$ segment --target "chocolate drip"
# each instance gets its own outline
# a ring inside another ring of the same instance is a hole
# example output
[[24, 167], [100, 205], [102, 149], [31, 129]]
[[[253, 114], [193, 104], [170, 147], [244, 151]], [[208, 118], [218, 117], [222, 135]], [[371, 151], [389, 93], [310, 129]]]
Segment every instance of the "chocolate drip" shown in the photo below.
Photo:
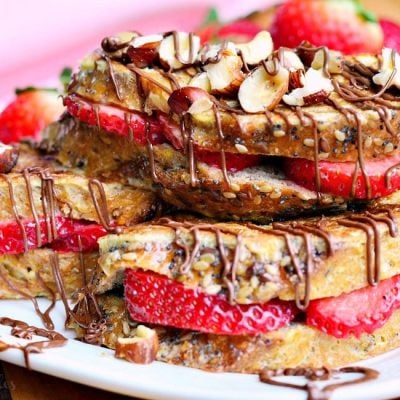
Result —
[[396, 237], [398, 233], [397, 226], [393, 215], [389, 209], [377, 210], [377, 212], [383, 212], [387, 214], [387, 216], [379, 216], [374, 213], [368, 211], [362, 215], [354, 215], [338, 220], [338, 224], [344, 226], [363, 230], [366, 235], [366, 251], [367, 273], [367, 278], [368, 282], [371, 286], [375, 286], [379, 283], [381, 267], [381, 249], [380, 236], [378, 222], [384, 223], [388, 228], [389, 232], [392, 237]]
[[219, 149], [221, 158], [221, 165], [225, 184], [229, 189], [231, 187], [231, 183], [228, 174], [226, 160], [226, 156], [224, 146], [224, 139], [225, 139], [221, 123], [221, 117], [218, 109], [216, 105], [214, 103], [213, 108], [213, 110], [215, 118], [216, 124], [219, 140], [219, 145], [220, 145]]
[[[332, 394], [336, 389], [347, 386], [357, 384], [361, 384], [368, 381], [373, 380], [378, 378], [380, 372], [366, 367], [353, 366], [330, 370], [327, 368], [292, 368], [273, 370], [264, 369], [259, 375], [261, 382], [272, 385], [306, 391], [308, 400], [329, 400]], [[319, 381], [323, 381], [328, 380], [340, 374], [347, 374], [352, 373], [361, 374], [362, 376], [353, 380], [330, 384], [320, 389], [312, 382]], [[308, 380], [309, 382], [303, 385], [279, 381], [274, 379], [276, 377], [280, 377], [283, 376], [302, 376]]]
[[[108, 210], [106, 194], [102, 183], [98, 179], [90, 178], [88, 184], [89, 191], [96, 211], [101, 224], [108, 232], [115, 233], [121, 232], [119, 227], [115, 227], [111, 225], [111, 219]], [[98, 199], [94, 188], [96, 188], [100, 196], [100, 202]]]
[[125, 112], [124, 115], [124, 119], [126, 124], [128, 128], [128, 136], [129, 142], [133, 142], [134, 138], [134, 135], [133, 130], [131, 125], [132, 121], [132, 114]]
[[97, 104], [92, 104], [92, 108], [94, 115], [95, 113], [96, 123], [97, 131], [99, 132], [101, 128], [100, 121], [100, 116], [99, 114], [100, 110], [100, 106]]
[[17, 344], [12, 344], [0, 341], [0, 351], [4, 351], [12, 348], [21, 350], [23, 353], [26, 367], [30, 369], [29, 355], [32, 353], [41, 353], [43, 350], [52, 348], [61, 347], [66, 344], [67, 340], [63, 335], [53, 330], [48, 330], [31, 326], [22, 321], [17, 320], [5, 317], [1, 317], [0, 320], [0, 324], [12, 327], [11, 334], [16, 337], [31, 340], [34, 335], [40, 336], [48, 339], [49, 340], [32, 342], [25, 345]]
[[6, 182], [8, 187], [9, 195], [9, 196], [11, 203], [13, 215], [20, 229], [22, 235], [24, 247], [24, 252], [27, 252], [29, 250], [28, 241], [26, 230], [24, 225], [19, 215], [16, 203], [16, 201], [13, 188], [12, 183], [8, 176], [4, 174], [1, 174], [1, 176]]
[[400, 168], [400, 163], [397, 163], [386, 170], [384, 177], [385, 175], [385, 184], [387, 189], [391, 189], [392, 188], [391, 181], [391, 176], [396, 169]]
[[141, 69], [137, 67], [133, 64], [128, 64], [127, 67], [129, 69], [133, 72], [138, 76], [143, 78], [149, 81], [164, 91], [168, 94], [171, 94], [173, 90], [171, 88], [164, 85], [159, 82]]
[[194, 149], [193, 136], [193, 127], [190, 113], [187, 113], [181, 116], [180, 125], [184, 146], [184, 150], [188, 157], [189, 165], [190, 182], [192, 187], [196, 187], [199, 183], [197, 175], [195, 155]]
[[334, 99], [329, 99], [327, 103], [331, 105], [344, 115], [346, 119], [350, 122], [350, 116], [352, 116], [356, 123], [357, 133], [357, 145], [358, 157], [353, 174], [353, 178], [351, 190], [351, 196], [354, 197], [355, 195], [357, 178], [358, 176], [358, 169], [360, 166], [364, 179], [367, 192], [367, 198], [370, 199], [371, 197], [371, 185], [370, 178], [366, 170], [365, 165], [365, 161], [363, 149], [364, 144], [362, 138], [363, 138], [362, 129], [360, 118], [358, 112], [354, 109], [342, 107]]
[[[175, 229], [175, 244], [184, 251], [185, 258], [180, 268], [181, 274], [187, 274], [195, 261], [196, 257], [200, 250], [201, 242], [199, 236], [199, 231], [207, 231], [216, 234], [217, 247], [220, 255], [223, 268], [222, 278], [224, 283], [228, 290], [230, 304], [233, 304], [235, 293], [236, 272], [239, 265], [242, 246], [242, 237], [241, 233], [209, 224], [196, 224], [188, 222], [179, 222], [173, 221], [168, 218], [162, 218], [154, 223]], [[327, 250], [327, 256], [331, 256], [333, 252], [332, 240], [329, 234], [322, 229], [319, 223], [314, 224], [306, 224], [294, 223], [291, 225], [277, 223], [273, 225], [273, 229], [262, 227], [248, 223], [244, 225], [250, 229], [254, 229], [266, 234], [281, 236], [285, 239], [285, 244], [297, 277], [295, 284], [296, 303], [299, 309], [307, 309], [310, 300], [311, 276], [314, 261], [311, 240], [311, 234], [319, 237], [325, 241]], [[295, 252], [292, 239], [290, 235], [297, 235], [303, 238], [306, 255], [305, 267], [303, 269], [299, 256]], [[222, 237], [222, 233], [236, 235], [236, 243], [232, 263], [227, 254]], [[185, 244], [179, 240], [182, 234], [181, 229], [186, 229], [193, 234], [193, 245], [192, 250]], [[300, 285], [304, 283], [304, 298], [300, 298]], [[270, 280], [268, 275], [264, 278]]]
[[109, 57], [105, 57], [106, 62], [107, 62], [110, 74], [111, 80], [112, 83], [115, 91], [116, 97], [117, 95], [118, 100], [122, 102], [124, 100], [117, 82], [116, 79], [112, 63], [111, 59]]
[[146, 119], [145, 124], [145, 131], [146, 145], [149, 162], [150, 169], [153, 182], [157, 183], [159, 180], [156, 171], [155, 161], [154, 150], [153, 145], [150, 138], [150, 125], [148, 121]]
[[[180, 272], [183, 274], [187, 274], [195, 261], [196, 257], [200, 250], [201, 243], [199, 235], [201, 231], [207, 231], [213, 233], [216, 237], [217, 247], [220, 255], [222, 266], [222, 279], [228, 291], [228, 301], [230, 304], [234, 304], [235, 295], [236, 273], [240, 259], [240, 252], [242, 240], [240, 233], [236, 233], [228, 229], [221, 228], [211, 224], [195, 224], [187, 221], [181, 222], [174, 221], [168, 218], [162, 218], [154, 223], [156, 224], [166, 226], [175, 230], [175, 244], [185, 252], [185, 258], [180, 268]], [[222, 236], [222, 234], [236, 235], [236, 244], [232, 264], [230, 261], [226, 251]], [[182, 229], [186, 229], [193, 234], [193, 246], [192, 250], [185, 244], [180, 242], [179, 239], [181, 235]]]
[[330, 78], [331, 76], [329, 72], [329, 62], [330, 56], [328, 48], [326, 46], [314, 47], [308, 47], [303, 44], [296, 48], [296, 52], [302, 52], [314, 53], [314, 54], [321, 50], [323, 51], [324, 58], [323, 66], [323, 70], [326, 77]]
[[36, 298], [28, 293], [18, 288], [3, 271], [4, 267], [0, 267], [0, 278], [9, 288], [11, 290], [23, 298], [27, 299], [27, 300], [31, 301], [34, 307], [35, 311], [42, 321], [46, 328], [52, 329], [54, 328], [54, 324], [49, 314], [52, 308], [52, 304], [43, 312], [41, 311]]
[[69, 306], [66, 291], [61, 273], [58, 256], [55, 252], [54, 254], [50, 254], [49, 259], [52, 271], [53, 278], [55, 282], [57, 288], [57, 292], [58, 292], [60, 296], [64, 306], [66, 316], [65, 325], [66, 328], [69, 322], [70, 322], [71, 310]]
[[189, 32], [189, 56], [187, 60], [184, 60], [181, 53], [181, 49], [179, 41], [179, 36], [177, 31], [173, 31], [172, 33], [173, 37], [174, 49], [174, 55], [177, 60], [182, 64], [187, 65], [191, 65], [195, 62], [197, 54], [195, 54], [194, 49], [194, 36], [193, 32]]
[[200, 54], [200, 61], [202, 65], [209, 64], [213, 64], [217, 63], [221, 60], [223, 55], [226, 50], [228, 45], [228, 41], [224, 40], [220, 46], [220, 47], [217, 53], [214, 57], [207, 57], [206, 55], [209, 49], [210, 49], [210, 45], [206, 44], [203, 48]]
[[35, 223], [36, 235], [37, 246], [40, 247], [42, 246], [42, 233], [40, 224], [36, 208], [34, 202], [32, 186], [30, 180], [30, 176], [29, 169], [24, 169], [23, 172], [23, 176], [25, 181], [28, 197], [28, 199], [32, 215]]
[[314, 160], [315, 182], [318, 202], [322, 201], [321, 200], [321, 179], [319, 165], [319, 143], [320, 143], [318, 135], [318, 131], [317, 122], [311, 113], [303, 111], [300, 107], [296, 107], [296, 113], [301, 123], [301, 124], [305, 125], [306, 123], [305, 119], [307, 118], [311, 121], [313, 129], [314, 151]]

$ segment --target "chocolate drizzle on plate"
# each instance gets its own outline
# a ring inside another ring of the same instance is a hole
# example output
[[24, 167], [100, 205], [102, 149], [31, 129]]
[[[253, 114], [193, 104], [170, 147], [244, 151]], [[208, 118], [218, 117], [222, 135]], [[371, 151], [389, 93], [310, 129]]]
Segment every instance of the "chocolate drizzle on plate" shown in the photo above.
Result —
[[24, 322], [10, 318], [4, 317], [0, 317], [0, 324], [12, 327], [11, 335], [23, 339], [31, 340], [34, 335], [43, 337], [49, 340], [47, 340], [30, 342], [26, 344], [7, 343], [1, 340], [0, 341], [0, 351], [4, 351], [10, 349], [18, 349], [22, 351], [24, 355], [25, 364], [28, 369], [30, 369], [30, 364], [29, 355], [32, 353], [41, 353], [43, 350], [52, 348], [61, 347], [65, 345], [68, 339], [56, 331], [31, 326]]
[[[307, 400], [329, 400], [333, 392], [337, 389], [356, 384], [361, 384], [371, 380], [376, 380], [379, 376], [379, 372], [368, 367], [351, 366], [353, 367], [344, 367], [339, 369], [317, 368], [290, 368], [274, 370], [264, 369], [259, 375], [261, 382], [271, 385], [300, 390], [307, 392]], [[317, 381], [324, 381], [338, 377], [342, 377], [346, 374], [359, 374], [362, 376], [357, 378], [327, 385], [321, 388], [314, 383]], [[305, 384], [299, 384], [291, 383], [276, 379], [282, 377], [289, 377], [303, 377], [309, 381]]]

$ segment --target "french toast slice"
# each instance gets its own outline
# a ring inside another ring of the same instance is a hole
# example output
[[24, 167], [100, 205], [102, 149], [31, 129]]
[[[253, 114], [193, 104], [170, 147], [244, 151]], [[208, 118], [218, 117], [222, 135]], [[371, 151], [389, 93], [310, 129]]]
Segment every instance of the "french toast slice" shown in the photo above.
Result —
[[321, 210], [344, 210], [347, 204], [342, 198], [321, 194], [319, 201], [316, 193], [286, 179], [280, 168], [279, 159], [269, 157], [264, 165], [229, 173], [231, 188], [224, 186], [224, 178], [221, 170], [201, 162], [197, 162], [199, 184], [195, 187], [191, 187], [187, 158], [167, 143], [153, 146], [154, 156], [154, 172], [152, 181], [150, 170], [148, 154], [140, 150], [136, 144], [125, 137], [111, 134], [103, 130], [99, 130], [68, 117], [46, 129], [47, 135], [41, 146], [47, 152], [53, 155], [64, 166], [80, 170], [87, 176], [96, 176], [107, 181], [111, 179], [127, 184], [132, 184], [136, 187], [152, 188], [167, 202], [179, 208], [198, 212], [204, 215], [220, 219], [244, 219], [262, 222], [269, 222], [275, 217], [286, 218], [306, 213], [311, 213]]
[[[398, 334], [398, 328], [400, 321], [400, 311], [395, 311], [389, 320], [380, 328], [371, 334], [364, 334], [359, 338], [338, 339], [300, 322], [293, 322], [288, 326], [269, 333], [255, 336], [237, 336], [215, 335], [158, 326], [150, 326], [157, 332], [159, 344], [156, 360], [173, 364], [216, 372], [258, 373], [265, 368], [270, 369], [305, 367], [318, 368], [322, 367], [333, 368], [366, 359], [394, 349], [400, 346], [400, 338]], [[114, 294], [106, 294], [99, 296], [98, 300], [104, 314], [108, 328], [103, 331], [98, 339], [101, 344], [114, 350], [119, 338], [125, 338], [134, 337], [136, 328], [138, 324], [130, 319], [127, 313], [123, 298]], [[76, 331], [79, 338], [84, 339], [85, 331], [75, 324], [70, 324]]]
[[[340, 295], [370, 285], [374, 285], [380, 280], [400, 274], [400, 264], [397, 257], [398, 239], [397, 227], [400, 221], [400, 212], [397, 206], [386, 205], [382, 207], [378, 205], [362, 213], [348, 213], [343, 215], [310, 219], [298, 219], [294, 221], [263, 226], [240, 223], [216, 223], [201, 221], [163, 219], [125, 229], [122, 233], [107, 235], [99, 240], [100, 252], [96, 291], [102, 293], [121, 286], [125, 268], [138, 268], [155, 272], [194, 288], [207, 292], [208, 288], [219, 288], [219, 293], [227, 295], [231, 300], [240, 304], [265, 303], [271, 299], [294, 300], [306, 308], [309, 300]], [[396, 193], [392, 198], [393, 203], [398, 203], [400, 194]]]
[[[218, 111], [223, 140], [220, 135], [215, 113], [212, 109], [191, 113], [191, 124], [193, 144], [204, 150], [215, 151], [222, 147], [227, 153], [242, 153], [246, 148], [246, 154], [258, 154], [310, 159], [315, 160], [315, 139], [317, 135], [319, 158], [328, 161], [356, 161], [359, 157], [357, 133], [358, 125], [363, 137], [363, 152], [365, 159], [383, 158], [399, 147], [398, 136], [394, 134], [400, 121], [400, 102], [396, 93], [375, 102], [379, 89], [372, 79], [379, 71], [381, 57], [369, 55], [345, 56], [338, 62], [342, 64], [341, 70], [334, 70], [331, 77], [339, 88], [326, 96], [315, 104], [303, 105], [298, 109], [281, 101], [275, 108], [267, 112], [249, 113], [243, 111], [237, 103], [237, 92], [229, 93], [211, 93], [218, 101], [222, 100], [237, 105], [220, 107]], [[105, 51], [91, 54], [91, 68], [81, 67], [69, 88], [68, 98], [73, 102], [92, 107], [111, 106], [129, 118], [130, 113], [161, 113], [170, 115], [162, 118], [164, 122], [169, 120], [166, 128], [175, 131], [175, 140], [183, 146], [183, 139], [178, 132], [181, 118], [170, 106], [169, 98], [176, 88], [192, 88], [193, 78], [203, 73], [208, 64], [194, 64], [178, 70], [174, 70], [167, 75], [157, 63], [144, 68], [131, 68], [132, 64], [127, 64], [124, 58], [114, 58]], [[353, 82], [357, 83], [358, 96], [362, 100], [355, 100], [343, 93], [342, 87], [346, 87]], [[331, 59], [337, 56], [332, 54]], [[110, 78], [111, 72], [114, 78]]]

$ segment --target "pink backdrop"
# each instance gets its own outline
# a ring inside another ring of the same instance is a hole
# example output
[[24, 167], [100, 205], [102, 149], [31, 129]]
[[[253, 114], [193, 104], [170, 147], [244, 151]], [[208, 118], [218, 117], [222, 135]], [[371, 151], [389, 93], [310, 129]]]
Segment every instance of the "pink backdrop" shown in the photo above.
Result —
[[12, 95], [15, 87], [22, 87], [33, 84], [43, 84], [54, 79], [64, 66], [74, 66], [85, 53], [98, 46], [100, 41], [104, 36], [123, 30], [135, 29], [144, 33], [157, 32], [173, 29], [189, 30], [198, 24], [204, 17], [208, 8], [212, 5], [217, 7], [223, 19], [230, 19], [250, 12], [258, 8], [265, 7], [274, 0], [157, 0], [69, 0], [65, 2], [54, 0], [37, 0], [33, 1], [13, 0], [4, 0], [0, 16], [2, 37], [0, 44], [0, 99], [4, 100]]

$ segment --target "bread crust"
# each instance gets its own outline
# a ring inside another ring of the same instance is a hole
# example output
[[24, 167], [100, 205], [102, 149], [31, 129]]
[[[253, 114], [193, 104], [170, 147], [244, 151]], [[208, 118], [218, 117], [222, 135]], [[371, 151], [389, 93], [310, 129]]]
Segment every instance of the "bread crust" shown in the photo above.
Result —
[[[323, 367], [334, 368], [365, 359], [391, 350], [400, 346], [400, 337], [398, 333], [398, 327], [400, 323], [400, 311], [395, 311], [389, 320], [380, 328], [371, 334], [364, 334], [359, 338], [352, 337], [344, 339], [338, 339], [301, 323], [293, 323], [286, 327], [263, 335], [253, 336], [223, 336], [207, 334], [169, 328], [155, 327], [159, 337], [159, 350], [157, 354], [157, 360], [173, 364], [216, 372], [258, 373], [265, 368], [272, 369], [302, 367], [309, 367], [316, 368]], [[99, 302], [105, 314], [109, 328], [103, 333], [101, 343], [110, 348], [115, 348], [115, 344], [118, 337], [129, 337], [132, 333], [136, 324], [130, 320], [126, 313], [123, 298], [105, 294], [99, 298]], [[82, 331], [77, 327], [78, 336], [82, 336]]]
[[[387, 123], [396, 131], [400, 121], [400, 102], [396, 96], [386, 101], [387, 112], [382, 113], [382, 105], [365, 102], [355, 104], [344, 99], [333, 91], [329, 96], [328, 102], [310, 106], [302, 106], [303, 115], [310, 115], [303, 121], [293, 109], [282, 102], [267, 117], [264, 113], [254, 114], [246, 114], [229, 111], [220, 111], [221, 127], [224, 134], [223, 146], [226, 152], [238, 153], [237, 144], [245, 145], [248, 153], [309, 159], [314, 160], [314, 147], [306, 144], [315, 138], [314, 127], [318, 133], [320, 158], [329, 161], [354, 161], [358, 160], [357, 122], [354, 116], [345, 116], [353, 112], [357, 113], [360, 123], [360, 128], [363, 134], [363, 151], [365, 159], [383, 158], [387, 156], [390, 142], [392, 151], [400, 145], [398, 134], [394, 135], [387, 127]], [[115, 95], [115, 80], [111, 79], [109, 69], [100, 70], [96, 68], [91, 71], [82, 71], [76, 75], [74, 81], [69, 90], [69, 95], [77, 95], [91, 103], [112, 105], [130, 112], [155, 111], [170, 112], [167, 100], [160, 101], [162, 107], [157, 106], [158, 102], [152, 101], [150, 105], [146, 96], [141, 98], [136, 83], [136, 74], [114, 59], [110, 64], [113, 69], [113, 75], [121, 81], [134, 82], [128, 87], [132, 89], [119, 99]], [[195, 145], [210, 151], [214, 151], [222, 146], [218, 132], [216, 119], [212, 111], [192, 115], [193, 139]], [[140, 79], [152, 87], [149, 91], [152, 96], [169, 97], [165, 93], [145, 79]], [[183, 77], [185, 71], [176, 71], [171, 74], [179, 80], [181, 87], [188, 85], [190, 80], [190, 73], [185, 81]], [[373, 75], [378, 70], [379, 58], [374, 56], [366, 56]], [[353, 57], [345, 57], [344, 61], [350, 71], [359, 60]], [[334, 76], [341, 83], [349, 83], [348, 78], [341, 74]], [[173, 85], [160, 74], [163, 85], [173, 90]], [[179, 118], [175, 115], [172, 120], [179, 126]], [[365, 97], [375, 94], [371, 91], [365, 91]], [[391, 116], [389, 120], [382, 117], [384, 113]], [[341, 133], [342, 139], [338, 140], [337, 132]], [[342, 113], [341, 107], [351, 112]], [[153, 67], [150, 71], [157, 71], [157, 67]], [[118, 88], [125, 88], [117, 83]], [[312, 120], [317, 124], [315, 128]]]
[[94, 176], [106, 180], [114, 180], [146, 189], [151, 188], [159, 194], [166, 202], [179, 208], [198, 212], [204, 215], [220, 219], [244, 219], [267, 223], [277, 216], [286, 218], [304, 213], [312, 213], [316, 211], [330, 209], [343, 210], [346, 206], [344, 199], [322, 194], [319, 203], [316, 193], [287, 180], [282, 172], [279, 172], [279, 161], [253, 168], [248, 168], [243, 171], [230, 173], [231, 187], [227, 187], [221, 170], [201, 162], [197, 162], [199, 184], [195, 187], [190, 186], [189, 166], [186, 156], [167, 144], [154, 146], [154, 154], [156, 182], [152, 181], [148, 155], [145, 149], [137, 146], [127, 138], [105, 132], [82, 123], [78, 124], [74, 118], [67, 118], [47, 129], [47, 137], [42, 146], [56, 157], [59, 162], [66, 167], [79, 169], [87, 176]]

